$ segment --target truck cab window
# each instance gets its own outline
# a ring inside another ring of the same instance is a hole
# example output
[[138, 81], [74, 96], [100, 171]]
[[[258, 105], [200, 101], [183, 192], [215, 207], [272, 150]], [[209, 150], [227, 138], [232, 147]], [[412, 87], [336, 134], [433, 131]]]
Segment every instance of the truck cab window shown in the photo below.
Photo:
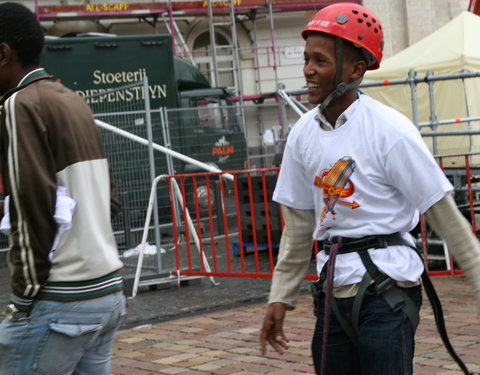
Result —
[[226, 108], [227, 104], [223, 101], [218, 99], [216, 100], [209, 99], [205, 99], [197, 100], [197, 105], [200, 122], [200, 126], [204, 128], [204, 130], [233, 130], [233, 121], [229, 119], [229, 115], [232, 115], [232, 111]]

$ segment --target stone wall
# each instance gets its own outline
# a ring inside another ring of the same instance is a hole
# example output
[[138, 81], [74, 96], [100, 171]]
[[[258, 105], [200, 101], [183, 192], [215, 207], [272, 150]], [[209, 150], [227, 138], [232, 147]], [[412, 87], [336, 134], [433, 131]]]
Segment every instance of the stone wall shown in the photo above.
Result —
[[364, 6], [372, 10], [380, 19], [384, 28], [385, 42], [384, 56], [388, 57], [402, 50], [420, 40], [439, 28], [463, 11], [468, 9], [469, 0], [363, 0]]

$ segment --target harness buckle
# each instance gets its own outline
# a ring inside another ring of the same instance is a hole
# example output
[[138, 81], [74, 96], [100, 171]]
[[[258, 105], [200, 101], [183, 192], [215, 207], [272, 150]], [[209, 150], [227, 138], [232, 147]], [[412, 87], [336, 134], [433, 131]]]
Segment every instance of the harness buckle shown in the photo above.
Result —
[[310, 290], [311, 294], [315, 300], [322, 292], [322, 285], [321, 280], [315, 280], [310, 286]]
[[310, 285], [310, 288], [311, 294], [313, 298], [313, 307], [314, 315], [317, 316], [319, 311], [320, 305], [319, 301], [320, 297], [323, 292], [322, 286], [323, 286], [322, 280], [319, 279], [314, 282]]
[[378, 243], [377, 248], [387, 248], [388, 246], [388, 244], [386, 236], [382, 235], [377, 235], [376, 238]]
[[375, 288], [378, 293], [382, 295], [386, 293], [388, 291], [395, 285], [395, 281], [391, 278], [389, 277], [385, 277], [382, 281], [378, 283], [376, 281], [375, 286]]

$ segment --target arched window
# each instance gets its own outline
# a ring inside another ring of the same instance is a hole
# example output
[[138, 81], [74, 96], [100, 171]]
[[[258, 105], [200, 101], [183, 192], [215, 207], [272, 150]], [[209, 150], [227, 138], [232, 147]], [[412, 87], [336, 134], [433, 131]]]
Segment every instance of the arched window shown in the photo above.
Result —
[[226, 36], [218, 32], [215, 32], [216, 55], [217, 67], [213, 66], [212, 50], [210, 40], [210, 33], [207, 31], [198, 35], [193, 44], [193, 49], [199, 53], [194, 58], [198, 68], [207, 76], [212, 84], [215, 82], [213, 69], [217, 69], [219, 82], [217, 82], [217, 86], [233, 88], [235, 87], [235, 83], [233, 71], [233, 52], [229, 41]]

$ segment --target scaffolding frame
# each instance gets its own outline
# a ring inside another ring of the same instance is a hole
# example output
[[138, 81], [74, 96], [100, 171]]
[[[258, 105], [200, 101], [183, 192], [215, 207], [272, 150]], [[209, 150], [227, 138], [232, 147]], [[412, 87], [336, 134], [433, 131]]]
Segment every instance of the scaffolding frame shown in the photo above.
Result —
[[[279, 12], [314, 11], [343, 0], [220, 0], [195, 0], [191, 1], [173, 0], [163, 0], [152, 2], [94, 3], [90, 2], [79, 5], [47, 5], [36, 0], [35, 9], [39, 21], [51, 21], [121, 19], [140, 19], [156, 27], [158, 22], [163, 22], [167, 31], [171, 34], [174, 54], [184, 58], [193, 63], [198, 51], [188, 50], [185, 39], [177, 25], [177, 19], [191, 17], [208, 17], [210, 40], [210, 49], [209, 53], [212, 58], [212, 86], [219, 86], [218, 74], [226, 69], [218, 66], [217, 61], [217, 54], [220, 50], [229, 52], [232, 63], [232, 68], [227, 68], [232, 72], [234, 80], [234, 90], [240, 102], [256, 98], [244, 96], [242, 70], [252, 68], [255, 72], [256, 90], [259, 95], [263, 95], [260, 74], [260, 69], [273, 69], [275, 88], [279, 84], [277, 71], [280, 65], [277, 47], [274, 18]], [[254, 56], [254, 67], [242, 67], [240, 57], [241, 53], [237, 36], [237, 29], [244, 21], [250, 21], [252, 25], [252, 45], [247, 47]], [[256, 27], [256, 21], [259, 13], [268, 19], [270, 27], [270, 45], [264, 46], [257, 46]], [[215, 32], [220, 26], [230, 33], [231, 45], [225, 46], [219, 46], [215, 37]], [[266, 52], [267, 64], [260, 65], [259, 50]], [[351, 0], [347, 2], [362, 4], [362, 0]]]

